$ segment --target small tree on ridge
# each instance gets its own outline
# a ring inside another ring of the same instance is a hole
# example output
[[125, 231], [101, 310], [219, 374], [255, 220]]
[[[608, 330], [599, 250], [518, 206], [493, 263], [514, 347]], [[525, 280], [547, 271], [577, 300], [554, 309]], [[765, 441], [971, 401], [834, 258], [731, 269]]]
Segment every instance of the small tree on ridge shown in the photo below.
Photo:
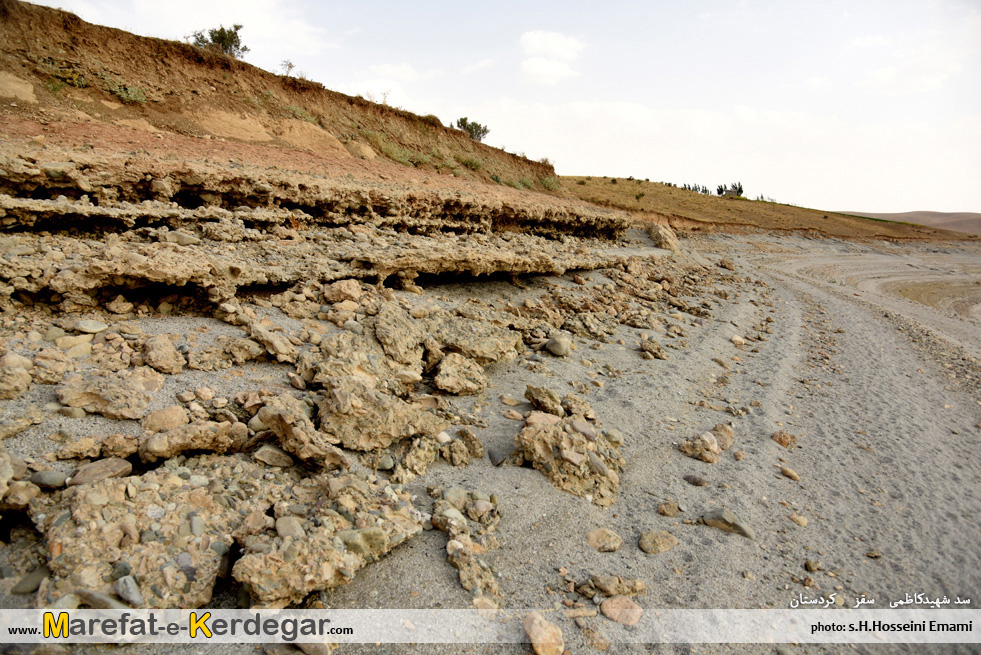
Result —
[[217, 28], [207, 29], [207, 36], [203, 30], [195, 32], [191, 35], [193, 45], [225, 54], [235, 58], [239, 58], [249, 51], [248, 47], [242, 44], [239, 32], [244, 25], [236, 24], [230, 29], [226, 28], [222, 25]]
[[470, 138], [479, 142], [485, 138], [489, 132], [489, 128], [476, 122], [470, 122], [466, 116], [457, 120], [456, 125], [457, 128], [467, 133]]

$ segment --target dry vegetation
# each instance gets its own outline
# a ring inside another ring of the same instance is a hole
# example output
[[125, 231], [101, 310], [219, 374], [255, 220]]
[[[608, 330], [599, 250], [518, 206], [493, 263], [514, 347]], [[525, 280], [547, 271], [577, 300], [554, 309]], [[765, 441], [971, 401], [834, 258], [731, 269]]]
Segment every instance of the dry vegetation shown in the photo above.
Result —
[[742, 229], [749, 230], [807, 231], [838, 237], [920, 239], [929, 238], [976, 239], [976, 236], [927, 227], [860, 217], [804, 208], [772, 202], [707, 195], [657, 182], [627, 178], [563, 176], [560, 181], [566, 193], [598, 205], [630, 211], [638, 218], [669, 225], [677, 229], [701, 231]]

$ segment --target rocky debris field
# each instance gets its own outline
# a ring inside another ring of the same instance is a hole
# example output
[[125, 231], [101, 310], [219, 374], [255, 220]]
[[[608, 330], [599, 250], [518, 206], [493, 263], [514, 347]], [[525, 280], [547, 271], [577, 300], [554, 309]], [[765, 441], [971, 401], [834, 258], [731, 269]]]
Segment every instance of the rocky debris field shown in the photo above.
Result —
[[[977, 452], [981, 404], [970, 328], [958, 331], [959, 346], [942, 329], [953, 319], [898, 295], [878, 296], [812, 277], [806, 263], [867, 247], [892, 258], [926, 246], [882, 246], [761, 236], [679, 239], [667, 228], [629, 229], [622, 217], [534, 200], [512, 203], [391, 180], [385, 187], [248, 166], [169, 162], [145, 153], [114, 154], [64, 146], [4, 143], [0, 172], [0, 285], [0, 436], [0, 603], [5, 607], [231, 607], [535, 609], [523, 621], [536, 652], [675, 652], [673, 647], [630, 643], [644, 612], [675, 607], [785, 607], [801, 594], [847, 607], [863, 594], [901, 597], [906, 590], [980, 598], [976, 496], [957, 491], [981, 483]], [[388, 645], [384, 652], [442, 652], [443, 648]], [[977, 261], [973, 246], [953, 246], [956, 257]]]

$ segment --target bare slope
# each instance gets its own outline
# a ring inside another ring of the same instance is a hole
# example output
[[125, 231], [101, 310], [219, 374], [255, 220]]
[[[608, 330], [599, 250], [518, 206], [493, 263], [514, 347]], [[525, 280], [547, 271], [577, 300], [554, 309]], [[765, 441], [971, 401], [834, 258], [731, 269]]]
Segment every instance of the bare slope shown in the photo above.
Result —
[[699, 231], [738, 230], [806, 231], [821, 235], [850, 238], [928, 239], [974, 239], [978, 237], [949, 231], [937, 226], [925, 227], [848, 215], [744, 198], [710, 196], [660, 183], [624, 178], [562, 176], [562, 184], [565, 191], [583, 200], [603, 206], [631, 211], [638, 219], [669, 225], [676, 229]]

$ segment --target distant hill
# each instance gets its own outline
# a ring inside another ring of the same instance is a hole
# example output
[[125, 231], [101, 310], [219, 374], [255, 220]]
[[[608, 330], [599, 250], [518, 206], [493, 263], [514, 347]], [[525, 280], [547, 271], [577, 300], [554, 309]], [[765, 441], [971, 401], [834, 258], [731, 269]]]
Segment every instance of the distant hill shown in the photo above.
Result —
[[749, 231], [801, 232], [817, 235], [850, 238], [923, 239], [978, 239], [961, 232], [951, 231], [946, 226], [917, 223], [909, 219], [893, 218], [904, 215], [860, 215], [818, 210], [733, 196], [721, 197], [688, 190], [669, 184], [638, 179], [595, 176], [561, 176], [563, 191], [586, 201], [606, 207], [628, 210], [637, 219], [667, 225], [679, 230], [708, 232], [717, 230], [730, 232]]
[[959, 212], [916, 211], [901, 213], [882, 213], [848, 212], [844, 213], [878, 219], [912, 223], [942, 229], [981, 235], [981, 213]]

